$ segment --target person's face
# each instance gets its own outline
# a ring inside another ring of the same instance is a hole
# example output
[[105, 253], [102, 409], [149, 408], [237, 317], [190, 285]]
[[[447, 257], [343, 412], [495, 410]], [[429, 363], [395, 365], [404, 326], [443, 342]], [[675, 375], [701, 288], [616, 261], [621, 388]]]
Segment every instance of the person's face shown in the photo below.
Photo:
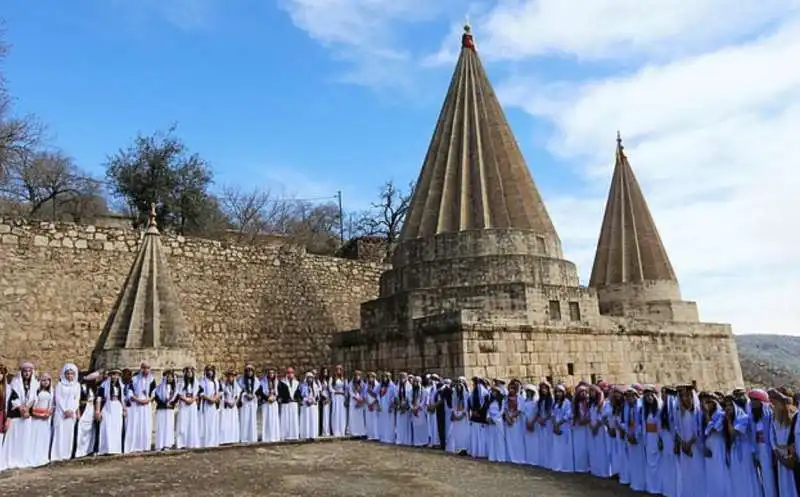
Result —
[[340, 376], [341, 376], [344, 374], [344, 370], [342, 366], [337, 366], [335, 370], [337, 375]]
[[724, 408], [726, 415], [731, 416], [734, 414], [734, 404], [732, 400], [726, 400], [724, 403]]
[[295, 376], [294, 372], [292, 371], [287, 372], [287, 375], [286, 375], [289, 380], [293, 380]]
[[762, 409], [762, 403], [760, 400], [752, 399], [751, 401], [751, 405], [753, 409], [757, 409], [758, 410]]
[[45, 388], [47, 388], [49, 387], [51, 383], [51, 379], [48, 377], [42, 377], [40, 381], [40, 385]]
[[314, 378], [313, 376], [308, 376], [306, 379], [307, 384], [313, 384]]
[[109, 377], [112, 382], [119, 380], [120, 378], [121, 377], [119, 373], [115, 372], [109, 374]]
[[544, 385], [540, 386], [540, 391], [542, 395], [543, 396], [548, 396], [550, 393], [550, 389], [548, 386]]
[[361, 374], [360, 373], [356, 373], [354, 377], [356, 381], [360, 381], [362, 378]]
[[233, 383], [234, 379], [235, 379], [235, 375], [231, 374], [227, 374], [229, 375], [226, 375], [226, 379], [228, 382], [229, 383]]
[[172, 372], [168, 372], [165, 376], [167, 382], [173, 382], [175, 378], [174, 374]]
[[75, 380], [75, 371], [70, 369], [65, 372], [65, 379], [69, 382], [71, 382]]
[[206, 378], [213, 379], [214, 373], [215, 372], [211, 369], [207, 369], [206, 368], [205, 373]]
[[655, 403], [656, 401], [656, 396], [654, 392], [652, 392], [648, 391], [645, 395], [645, 402], [646, 402], [651, 405]]
[[554, 396], [556, 400], [560, 401], [564, 399], [565, 395], [565, 392], [559, 389], [558, 388], [555, 392]]
[[148, 366], [142, 366], [140, 369], [140, 371], [141, 375], [146, 376], [148, 376], [150, 373], [150, 367]]
[[188, 369], [185, 373], [185, 377], [189, 379], [195, 378], [194, 377], [194, 375], [195, 373], [193, 369]]
[[25, 368], [21, 370], [21, 377], [25, 380], [29, 380], [32, 376], [32, 369], [28, 368]]
[[508, 390], [509, 396], [517, 395], [518, 392], [517, 387], [515, 384], [510, 384]]
[[704, 409], [706, 412], [710, 412], [714, 411], [716, 407], [716, 403], [711, 399], [705, 399], [703, 402]]
[[254, 376], [254, 372], [252, 368], [248, 367], [244, 369], [244, 376], [249, 378]]

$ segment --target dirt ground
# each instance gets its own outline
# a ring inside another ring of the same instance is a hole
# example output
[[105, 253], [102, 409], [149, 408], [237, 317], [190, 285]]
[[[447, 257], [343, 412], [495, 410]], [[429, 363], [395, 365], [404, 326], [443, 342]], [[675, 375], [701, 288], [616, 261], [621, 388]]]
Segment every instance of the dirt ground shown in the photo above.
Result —
[[244, 497], [407, 497], [413, 495], [424, 497], [510, 497], [548, 496], [621, 497], [638, 495], [615, 482], [596, 479], [586, 475], [563, 475], [528, 467], [491, 463], [452, 456], [433, 450], [396, 447], [361, 441], [339, 441], [294, 445], [234, 447], [205, 451], [167, 453], [155, 455], [92, 458], [33, 469], [4, 472], [0, 476], [0, 495], [25, 495], [33, 497], [65, 497], [110, 496], [140, 497], [157, 495], [181, 497], [194, 495]]

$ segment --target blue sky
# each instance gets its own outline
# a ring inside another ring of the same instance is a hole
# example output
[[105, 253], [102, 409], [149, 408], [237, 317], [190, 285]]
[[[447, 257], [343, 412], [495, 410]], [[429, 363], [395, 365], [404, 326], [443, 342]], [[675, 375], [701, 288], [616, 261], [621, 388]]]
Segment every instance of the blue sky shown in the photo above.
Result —
[[[218, 184], [261, 185], [304, 197], [332, 196], [343, 189], [346, 206], [356, 209], [369, 202], [385, 179], [405, 184], [416, 179], [455, 61], [433, 67], [409, 68], [408, 85], [373, 87], [346, 82], [349, 65], [294, 25], [288, 11], [273, 2], [245, 0], [224, 8], [199, 1], [196, 11], [176, 12], [148, 0], [130, 6], [116, 1], [75, 0], [68, 2], [16, 2], [4, 15], [13, 49], [5, 67], [18, 111], [37, 114], [49, 125], [54, 144], [71, 154], [81, 167], [101, 176], [106, 155], [127, 144], [139, 130], [146, 133], [177, 123], [179, 136], [212, 164]], [[441, 18], [409, 33], [406, 43], [419, 53], [439, 43], [450, 28], [451, 19]], [[539, 181], [557, 188], [560, 179], [548, 161], [537, 168]], [[548, 159], [526, 140], [529, 158]], [[517, 118], [517, 128], [524, 133], [533, 124]], [[460, 40], [453, 36], [452, 45], [457, 48]]]
[[697, 300], [704, 320], [733, 323], [736, 332], [799, 333], [800, 231], [787, 228], [800, 210], [797, 140], [800, 129], [800, 0], [691, 0], [676, 8], [675, 0], [600, 0], [568, 2], [561, 0], [236, 0], [103, 0], [37, 1], [7, 0], [3, 13], [12, 50], [4, 68], [19, 112], [36, 114], [50, 126], [54, 144], [73, 156], [81, 167], [101, 176], [104, 157], [127, 144], [140, 131], [148, 133], [177, 122], [179, 135], [213, 165], [218, 184], [258, 185], [303, 197], [331, 196], [342, 189], [346, 209], [365, 207], [387, 178], [402, 184], [416, 179], [458, 54], [460, 26], [469, 14], [480, 53], [559, 232], [568, 258], [577, 263], [585, 280], [590, 268], [611, 172], [616, 129], [622, 130], [628, 155], [647, 198], [687, 299]]

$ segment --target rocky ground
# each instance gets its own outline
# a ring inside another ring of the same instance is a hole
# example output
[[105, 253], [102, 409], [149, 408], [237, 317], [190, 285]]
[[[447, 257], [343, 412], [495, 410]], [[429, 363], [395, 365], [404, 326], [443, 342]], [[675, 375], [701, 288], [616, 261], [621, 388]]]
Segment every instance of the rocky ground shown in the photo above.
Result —
[[59, 464], [37, 469], [0, 473], [0, 495], [25, 495], [43, 497], [124, 496], [133, 497], [159, 495], [175, 497], [198, 495], [206, 496], [257, 497], [407, 497], [411, 495], [430, 497], [528, 497], [532, 495], [600, 497], [621, 497], [637, 495], [615, 482], [599, 480], [586, 475], [563, 475], [526, 467], [491, 463], [446, 455], [437, 451], [395, 447], [359, 441], [276, 446], [237, 447], [214, 450], [157, 455], [98, 458]]

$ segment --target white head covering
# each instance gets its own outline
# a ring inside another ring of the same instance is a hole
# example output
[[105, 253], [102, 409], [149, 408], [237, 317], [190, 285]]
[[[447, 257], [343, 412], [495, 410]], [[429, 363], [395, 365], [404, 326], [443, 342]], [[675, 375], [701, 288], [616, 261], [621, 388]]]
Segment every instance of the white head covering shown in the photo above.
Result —
[[[62, 368], [60, 374], [60, 383], [65, 386], [70, 386], [78, 383], [78, 377], [79, 371], [76, 365], [72, 363], [66, 363]], [[72, 381], [68, 381], [66, 378], [66, 374], [69, 370], [74, 372], [74, 377]]]
[[[18, 398], [15, 402], [19, 405], [33, 406], [36, 400], [39, 387], [39, 382], [35, 376], [35, 372], [31, 363], [24, 363], [20, 365], [20, 370], [14, 377], [10, 385], [12, 391], [16, 392]], [[26, 392], [23, 385], [22, 372], [23, 369], [31, 369], [31, 375], [28, 391]]]

